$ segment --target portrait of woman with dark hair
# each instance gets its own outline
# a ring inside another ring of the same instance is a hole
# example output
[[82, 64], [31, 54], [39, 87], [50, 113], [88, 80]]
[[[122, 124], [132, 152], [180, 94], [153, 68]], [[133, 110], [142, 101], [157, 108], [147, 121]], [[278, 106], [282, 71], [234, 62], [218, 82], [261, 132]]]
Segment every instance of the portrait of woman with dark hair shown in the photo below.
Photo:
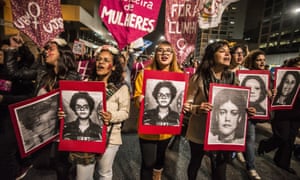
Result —
[[208, 137], [208, 144], [213, 143], [224, 143], [243, 144], [244, 140], [245, 122], [247, 103], [247, 93], [243, 91], [228, 89], [223, 89], [217, 93], [214, 97], [213, 103], [212, 116], [210, 124], [210, 134], [213, 135]]
[[155, 100], [156, 104], [157, 102], [157, 106], [155, 109], [145, 110], [143, 120], [144, 125], [149, 125], [168, 126], [174, 126], [179, 125], [179, 113], [176, 112], [171, 109], [170, 105], [175, 98], [177, 93], [177, 89], [176, 88], [172, 83], [173, 82], [166, 81], [162, 81], [158, 83], [157, 83], [153, 90], [152, 95]]
[[281, 79], [282, 79], [277, 87], [277, 92], [274, 98], [273, 105], [291, 105], [294, 97], [295, 97], [298, 89], [300, 78], [300, 76], [299, 71], [286, 71]]
[[63, 135], [64, 139], [90, 141], [102, 140], [102, 130], [101, 126], [92, 121], [90, 117], [94, 109], [95, 105], [94, 99], [86, 92], [80, 92], [73, 94], [70, 101], [70, 107], [77, 116], [76, 120], [65, 124], [63, 131]]
[[267, 114], [266, 107], [267, 104], [266, 104], [262, 102], [266, 102], [267, 93], [266, 82], [261, 78], [263, 77], [252, 75], [248, 75], [242, 80], [241, 85], [242, 86], [250, 87], [251, 88], [250, 99], [250, 105], [251, 107], [255, 107], [256, 111], [256, 115], [265, 115]]

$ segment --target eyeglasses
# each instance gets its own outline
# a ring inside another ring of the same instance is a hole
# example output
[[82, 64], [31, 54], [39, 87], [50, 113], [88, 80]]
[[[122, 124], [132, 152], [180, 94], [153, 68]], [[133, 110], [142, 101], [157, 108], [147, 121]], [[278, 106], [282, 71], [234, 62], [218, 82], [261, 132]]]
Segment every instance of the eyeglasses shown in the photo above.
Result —
[[160, 55], [163, 54], [169, 55], [173, 53], [173, 50], [169, 48], [168, 49], [158, 48], [156, 51], [156, 53]]
[[169, 93], [164, 94], [162, 93], [158, 93], [157, 97], [160, 98], [170, 98], [171, 96], [171, 94]]
[[89, 105], [82, 105], [84, 106], [79, 105], [75, 105], [75, 109], [78, 111], [81, 110], [79, 111], [89, 110]]

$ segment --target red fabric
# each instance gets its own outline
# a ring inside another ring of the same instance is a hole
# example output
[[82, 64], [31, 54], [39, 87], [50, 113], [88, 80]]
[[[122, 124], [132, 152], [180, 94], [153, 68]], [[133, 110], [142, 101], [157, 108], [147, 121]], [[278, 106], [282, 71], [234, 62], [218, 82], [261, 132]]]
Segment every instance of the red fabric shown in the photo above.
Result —
[[175, 46], [178, 63], [180, 64], [187, 58], [190, 53], [194, 51], [195, 47], [197, 33], [197, 29], [198, 25], [197, 22], [198, 16], [196, 11], [197, 11], [196, 7], [197, 1], [175, 0], [166, 1], [165, 26], [165, 36], [168, 41]]
[[160, 8], [162, 0], [148, 1], [131, 1], [109, 0], [101, 0], [99, 10], [99, 15], [105, 25], [112, 34], [114, 38], [118, 43], [119, 49], [123, 49], [125, 46], [139, 38], [144, 36], [151, 32], [155, 29]]

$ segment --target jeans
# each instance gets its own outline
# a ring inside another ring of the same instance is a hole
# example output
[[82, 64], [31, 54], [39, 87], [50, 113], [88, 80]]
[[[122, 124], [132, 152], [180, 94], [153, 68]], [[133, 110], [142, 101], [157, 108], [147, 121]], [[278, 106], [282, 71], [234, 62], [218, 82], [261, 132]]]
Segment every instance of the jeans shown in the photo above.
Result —
[[256, 123], [250, 120], [248, 120], [248, 126], [246, 136], [246, 149], [245, 153], [246, 165], [247, 170], [250, 170], [255, 169], [255, 129]]
[[227, 164], [231, 158], [232, 153], [228, 151], [217, 151], [205, 152], [203, 148], [204, 148], [203, 144], [198, 144], [191, 141], [189, 141], [190, 147], [191, 156], [188, 167], [188, 180], [196, 180], [198, 171], [200, 169], [202, 160], [204, 155], [207, 154], [209, 157], [211, 161], [211, 179], [214, 180], [226, 180], [226, 168]]
[[191, 156], [190, 159], [187, 172], [188, 172], [188, 179], [191, 180], [196, 180], [198, 171], [200, 169], [202, 160], [205, 153], [203, 149], [204, 148], [203, 144], [199, 144], [189, 141], [190, 149]]
[[91, 180], [93, 179], [93, 175], [95, 167], [95, 164], [84, 165], [78, 164], [76, 166], [77, 175], [76, 176], [76, 180]]
[[111, 180], [113, 175], [112, 169], [113, 167], [113, 163], [116, 155], [119, 149], [120, 145], [115, 145], [109, 144], [106, 149], [104, 154], [97, 160], [96, 173], [98, 173], [99, 177], [99, 180]]
[[17, 142], [12, 124], [12, 122], [7, 111], [4, 112], [2, 108], [1, 110], [0, 129], [0, 148], [1, 146], [0, 153], [0, 169], [1, 179], [11, 180], [15, 179], [21, 164], [21, 160], [19, 157], [18, 147]]
[[96, 173], [95, 177], [97, 177], [94, 179], [105, 180], [112, 180], [113, 173], [112, 170], [113, 164], [115, 157], [120, 145], [113, 145], [109, 144], [105, 151], [105, 153], [97, 159], [96, 164], [96, 170], [95, 168], [95, 164], [86, 165], [76, 164], [77, 172], [76, 180], [92, 180], [94, 176], [94, 173]]
[[139, 138], [140, 143], [141, 153], [142, 158], [141, 175], [140, 179], [143, 180], [152, 180], [153, 170], [154, 169], [161, 169], [164, 167], [165, 155], [166, 149], [170, 140], [170, 138], [166, 140], [156, 141], [146, 140]]
[[272, 124], [272, 129], [273, 133], [272, 137], [266, 140], [265, 139], [264, 151], [267, 153], [273, 150], [277, 149], [274, 156], [274, 161], [276, 165], [282, 168], [286, 169], [290, 167], [291, 157], [292, 159], [292, 153], [296, 136], [297, 136], [299, 127], [300, 127], [299, 116], [299, 110], [297, 109], [298, 114], [294, 112], [294, 114], [291, 110], [281, 111], [275, 111], [274, 118], [271, 122]]

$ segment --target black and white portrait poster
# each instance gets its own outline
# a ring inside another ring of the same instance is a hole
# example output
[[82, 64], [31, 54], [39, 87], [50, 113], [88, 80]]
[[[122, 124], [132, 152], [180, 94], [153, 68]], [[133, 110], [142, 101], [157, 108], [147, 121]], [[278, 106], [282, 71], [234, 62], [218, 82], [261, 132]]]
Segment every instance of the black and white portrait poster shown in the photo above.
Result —
[[265, 120], [269, 119], [269, 110], [268, 89], [270, 89], [270, 72], [267, 70], [239, 70], [238, 69], [237, 74], [240, 84], [240, 86], [245, 86], [251, 88], [250, 97], [250, 107], [255, 107], [256, 111], [256, 115], [251, 117], [252, 119]]
[[65, 116], [60, 125], [60, 136], [59, 150], [69, 151], [88, 152], [103, 153], [105, 149], [106, 135], [106, 126], [104, 125], [99, 113], [103, 108], [104, 112], [106, 110], [105, 91], [105, 86], [103, 82], [94, 82], [72, 81], [60, 81], [60, 94], [61, 102], [60, 106], [64, 112]]
[[272, 110], [285, 109], [292, 109], [295, 101], [299, 92], [300, 74], [300, 68], [276, 68], [275, 71], [275, 77], [274, 86], [276, 89], [276, 93], [273, 99], [271, 104], [271, 108]]
[[182, 106], [185, 98], [185, 94], [188, 76], [184, 73], [166, 72], [144, 70], [144, 76], [143, 89], [144, 99], [141, 106], [140, 112], [139, 129], [139, 133], [146, 134], [163, 134], [161, 133], [179, 134], [181, 130], [182, 120]]
[[204, 147], [205, 150], [220, 150], [241, 151], [245, 151], [246, 132], [247, 124], [247, 112], [246, 110], [248, 107], [250, 95], [250, 88], [246, 87], [236, 86], [232, 85], [218, 84], [211, 83], [210, 85], [209, 102], [211, 102], [213, 107], [212, 111], [208, 112], [206, 128], [205, 140]]
[[76, 40], [75, 40], [73, 44], [72, 52], [77, 55], [83, 55], [85, 50], [85, 46], [84, 42], [83, 42]]
[[18, 143], [20, 153], [21, 157], [25, 157], [29, 155], [53, 141], [58, 135], [58, 127], [59, 123], [57, 115], [58, 104], [59, 100], [59, 92], [60, 91], [56, 90], [37, 97], [13, 104], [9, 106], [11, 117], [15, 132]]

